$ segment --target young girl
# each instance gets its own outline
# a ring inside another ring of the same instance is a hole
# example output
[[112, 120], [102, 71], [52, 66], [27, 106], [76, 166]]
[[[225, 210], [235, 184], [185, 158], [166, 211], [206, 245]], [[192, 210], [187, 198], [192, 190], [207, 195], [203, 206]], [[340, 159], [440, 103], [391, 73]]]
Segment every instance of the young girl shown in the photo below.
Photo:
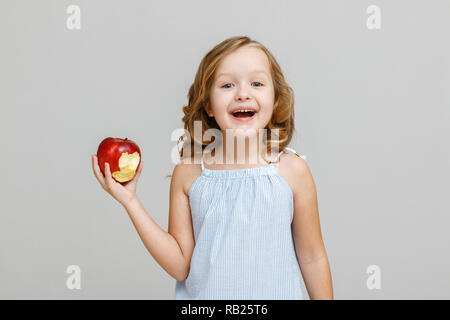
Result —
[[[301, 284], [302, 274], [310, 299], [333, 299], [332, 281], [327, 256], [321, 234], [315, 185], [306, 161], [293, 149], [287, 147], [294, 132], [294, 96], [273, 56], [262, 44], [247, 37], [232, 37], [217, 45], [203, 58], [189, 92], [189, 104], [183, 108], [186, 134], [181, 138], [185, 141], [180, 152], [181, 160], [174, 168], [170, 189], [169, 220], [168, 233], [159, 227], [147, 213], [136, 195], [136, 184], [142, 171], [142, 161], [133, 180], [124, 185], [115, 182], [111, 177], [109, 166], [105, 164], [105, 178], [101, 173], [96, 156], [92, 157], [94, 172], [102, 187], [124, 206], [145, 246], [158, 263], [176, 280], [175, 299], [303, 299]], [[260, 129], [267, 129], [267, 138], [263, 143], [268, 153], [261, 148], [252, 149], [246, 145], [242, 153], [233, 148], [234, 136], [237, 132], [248, 141], [260, 141]], [[214, 129], [220, 132], [219, 139], [213, 143], [194, 136], [194, 121], [201, 121], [202, 138], [207, 130]], [[197, 156], [191, 152], [200, 146], [200, 163], [196, 163]], [[213, 155], [214, 161], [206, 161], [208, 154]], [[273, 153], [274, 145], [279, 146], [280, 152]], [[279, 130], [275, 138], [272, 134], [271, 129]], [[206, 152], [214, 144], [213, 152]]]

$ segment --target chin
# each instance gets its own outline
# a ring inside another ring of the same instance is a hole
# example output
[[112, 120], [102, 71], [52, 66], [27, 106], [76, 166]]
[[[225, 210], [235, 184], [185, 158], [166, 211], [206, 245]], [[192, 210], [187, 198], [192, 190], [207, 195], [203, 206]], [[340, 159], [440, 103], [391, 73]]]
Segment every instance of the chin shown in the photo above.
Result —
[[251, 126], [252, 127], [246, 126], [234, 126], [226, 130], [230, 130], [233, 133], [239, 136], [243, 135], [248, 136], [256, 136], [260, 128]]

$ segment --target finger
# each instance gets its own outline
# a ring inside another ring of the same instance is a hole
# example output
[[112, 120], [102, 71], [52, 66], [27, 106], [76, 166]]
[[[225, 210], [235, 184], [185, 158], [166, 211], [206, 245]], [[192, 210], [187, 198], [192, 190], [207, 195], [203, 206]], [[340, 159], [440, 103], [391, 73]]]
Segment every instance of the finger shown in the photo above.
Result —
[[127, 184], [127, 185], [130, 184], [130, 185], [132, 184], [136, 184], [142, 171], [143, 163], [143, 161], [141, 161], [138, 167], [134, 176]]
[[109, 163], [105, 162], [105, 178], [106, 184], [108, 187], [112, 186], [114, 182], [110, 171]]
[[95, 155], [92, 155], [92, 165], [94, 173], [97, 179], [102, 186], [103, 188], [105, 185], [105, 180], [102, 173], [101, 173], [97, 158]]
[[143, 163], [143, 161], [141, 161], [139, 166], [138, 169], [138, 174], [140, 175], [142, 171]]
[[140, 163], [137, 171], [135, 177], [136, 181], [140, 176], [142, 171], [143, 165], [143, 161], [140, 162]]

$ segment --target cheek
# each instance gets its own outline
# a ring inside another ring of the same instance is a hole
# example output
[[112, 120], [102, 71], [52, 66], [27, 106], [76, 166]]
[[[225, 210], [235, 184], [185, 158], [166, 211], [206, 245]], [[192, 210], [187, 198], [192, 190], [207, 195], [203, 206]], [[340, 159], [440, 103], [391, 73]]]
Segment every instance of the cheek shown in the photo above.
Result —
[[267, 88], [264, 90], [259, 91], [257, 97], [261, 104], [262, 104], [266, 107], [271, 106], [273, 106], [274, 100], [274, 92], [272, 88]]
[[267, 112], [272, 112], [274, 107], [274, 96], [271, 92], [267, 92], [262, 96], [260, 98], [260, 103], [264, 106], [262, 106], [266, 113]]
[[262, 120], [265, 122], [269, 121], [271, 119], [273, 111], [272, 108], [267, 108], [262, 112], [261, 116], [260, 114]]
[[212, 90], [210, 96], [210, 101], [216, 110], [217, 109], [227, 104], [227, 102], [230, 98], [230, 94], [219, 90]]
[[272, 87], [270, 91], [269, 89], [267, 93], [266, 92], [266, 97], [267, 101], [271, 101], [269, 102], [273, 105], [275, 97], [275, 94]]
[[274, 108], [274, 97], [271, 93], [267, 94], [261, 102], [263, 104], [262, 113], [261, 115], [264, 119], [266, 121], [270, 120], [272, 116]]

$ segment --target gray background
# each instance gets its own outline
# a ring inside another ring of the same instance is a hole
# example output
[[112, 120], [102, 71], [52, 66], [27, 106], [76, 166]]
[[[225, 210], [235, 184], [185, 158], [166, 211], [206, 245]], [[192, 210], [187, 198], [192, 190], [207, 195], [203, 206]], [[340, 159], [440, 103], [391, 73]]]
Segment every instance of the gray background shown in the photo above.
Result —
[[[187, 103], [187, 93], [201, 59], [214, 45], [231, 36], [247, 35], [263, 43], [275, 55], [296, 95], [296, 134], [290, 146], [306, 156], [317, 186], [322, 232], [330, 263], [336, 299], [450, 299], [449, 219], [450, 53], [450, 1], [335, 1], [79, 1], [36, 1], [0, 0], [0, 67], [1, 145], [0, 284], [0, 299], [173, 299], [175, 281], [155, 261], [142, 244], [125, 210], [100, 187], [92, 172], [90, 156], [104, 137], [129, 137], [140, 145], [145, 166], [138, 185], [138, 195], [149, 213], [161, 227], [167, 230], [170, 180], [164, 178], [174, 167], [170, 154], [175, 145], [170, 136], [175, 129], [182, 128], [182, 106]], [[73, 3], [81, 7], [81, 30], [66, 29], [66, 8]], [[368, 30], [366, 8], [372, 4], [381, 7], [381, 30]], [[81, 267], [81, 290], [68, 290], [66, 268], [73, 264]], [[374, 264], [381, 268], [381, 290], [368, 290], [366, 268]]]

